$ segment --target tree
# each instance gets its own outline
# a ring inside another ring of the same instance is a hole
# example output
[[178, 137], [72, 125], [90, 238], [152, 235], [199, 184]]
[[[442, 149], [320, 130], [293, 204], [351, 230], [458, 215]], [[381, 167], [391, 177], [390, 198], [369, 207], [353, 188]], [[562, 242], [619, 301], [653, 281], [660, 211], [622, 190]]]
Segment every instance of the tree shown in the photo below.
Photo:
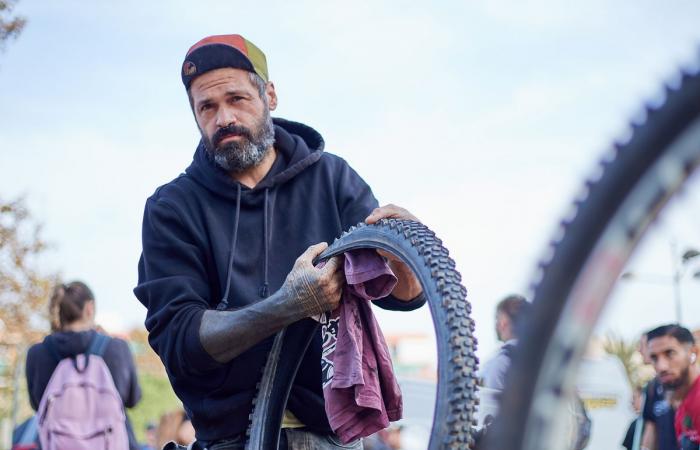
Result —
[[182, 408], [182, 404], [173, 391], [167, 376], [158, 376], [147, 372], [145, 373], [139, 373], [139, 381], [142, 391], [142, 399], [134, 408], [127, 411], [134, 431], [138, 440], [143, 443], [145, 436], [145, 432], [146, 426], [150, 423], [158, 423], [162, 415], [166, 413], [177, 409]]
[[612, 333], [606, 336], [603, 346], [604, 350], [609, 354], [616, 357], [620, 360], [624, 367], [630, 386], [634, 388], [643, 386], [651, 377], [649, 372], [645, 367], [638, 349], [638, 344], [634, 341], [627, 341], [623, 338]]
[[142, 391], [142, 399], [136, 407], [128, 411], [132, 425], [138, 439], [142, 441], [144, 437], [144, 431], [147, 424], [153, 422], [157, 423], [162, 415], [181, 407], [181, 403], [174, 393], [166, 374], [164, 367], [160, 359], [148, 344], [147, 332], [142, 326], [131, 330], [127, 336], [137, 366], [139, 381]]
[[[57, 274], [43, 274], [38, 267], [48, 247], [41, 237], [41, 227], [32, 217], [23, 198], [8, 202], [0, 199], [0, 430], [3, 419], [8, 420], [12, 426], [31, 414], [24, 377], [22, 371], [28, 346], [39, 341], [50, 331], [49, 300], [52, 289], [60, 281]], [[138, 326], [128, 333], [126, 337], [134, 355], [143, 394], [142, 400], [137, 407], [128, 412], [137, 435], [141, 439], [147, 422], [158, 421], [162, 414], [182, 406], [171, 387], [163, 366], [159, 358], [148, 344], [146, 330]]]
[[18, 0], [0, 0], [0, 51], [4, 48], [5, 43], [11, 39], [15, 39], [19, 35], [26, 23], [26, 19], [20, 16], [16, 16], [12, 17], [12, 12], [17, 1]]
[[57, 279], [57, 275], [43, 275], [38, 268], [39, 259], [47, 248], [46, 243], [40, 237], [41, 228], [32, 218], [23, 199], [7, 202], [0, 199], [0, 417], [6, 417], [13, 411], [16, 419], [18, 393], [23, 377], [20, 376], [26, 350], [28, 345], [38, 341], [48, 332], [48, 302], [50, 291]]

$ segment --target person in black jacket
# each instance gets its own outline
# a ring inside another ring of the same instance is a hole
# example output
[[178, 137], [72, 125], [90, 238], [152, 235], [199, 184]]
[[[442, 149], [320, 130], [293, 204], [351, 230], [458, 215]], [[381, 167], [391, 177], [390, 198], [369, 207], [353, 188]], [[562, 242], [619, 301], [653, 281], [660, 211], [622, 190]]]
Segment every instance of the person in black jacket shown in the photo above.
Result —
[[[417, 219], [404, 209], [390, 204], [380, 208], [369, 187], [343, 159], [323, 151], [325, 143], [319, 133], [304, 124], [270, 117], [278, 102], [274, 86], [268, 79], [266, 59], [260, 50], [238, 34], [207, 37], [190, 47], [180, 73], [202, 138], [185, 173], [158, 189], [146, 202], [142, 233], [143, 249], [139, 264], [139, 279], [134, 293], [148, 310], [145, 324], [149, 332], [149, 341], [165, 365], [172, 384], [193, 423], [200, 445], [210, 448], [242, 448], [252, 401], [274, 334], [286, 326], [337, 307], [344, 282], [338, 258], [318, 270], [310, 262], [341, 232], [363, 220], [371, 224], [382, 218]], [[329, 443], [333, 438], [325, 412], [321, 382], [321, 345], [319, 333], [305, 354], [291, 391], [283, 427], [309, 433], [307, 438]], [[380, 307], [398, 310], [413, 310], [425, 303], [420, 284], [407, 267], [393, 258], [388, 259], [399, 281], [391, 296], [376, 302]]]
[[[78, 280], [64, 285], [56, 286], [50, 302], [50, 312], [52, 331], [43, 341], [30, 347], [26, 360], [26, 374], [29, 397], [32, 408], [37, 411], [44, 392], [60, 359], [85, 353], [97, 332], [94, 319], [95, 315], [95, 304], [94, 295], [87, 285]], [[141, 390], [138, 382], [135, 364], [127, 343], [123, 339], [111, 338], [102, 356], [111, 374], [117, 390], [125, 407], [130, 408], [135, 406], [141, 398]], [[130, 450], [138, 450], [139, 448], [127, 416], [127, 430], [129, 437]], [[59, 355], [53, 354], [52, 347]]]

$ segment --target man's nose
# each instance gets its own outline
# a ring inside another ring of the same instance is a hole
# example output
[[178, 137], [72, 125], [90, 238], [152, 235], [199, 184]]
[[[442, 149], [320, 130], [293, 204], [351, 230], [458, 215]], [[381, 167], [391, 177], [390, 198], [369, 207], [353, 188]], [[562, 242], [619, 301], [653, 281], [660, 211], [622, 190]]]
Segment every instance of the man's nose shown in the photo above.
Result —
[[237, 121], [236, 115], [234, 111], [230, 108], [225, 107], [221, 107], [217, 112], [217, 118], [216, 123], [217, 127], [222, 128], [236, 123]]
[[664, 358], [660, 358], [656, 361], [655, 368], [656, 372], [660, 372], [664, 371], [668, 369], [668, 363], [666, 359]]

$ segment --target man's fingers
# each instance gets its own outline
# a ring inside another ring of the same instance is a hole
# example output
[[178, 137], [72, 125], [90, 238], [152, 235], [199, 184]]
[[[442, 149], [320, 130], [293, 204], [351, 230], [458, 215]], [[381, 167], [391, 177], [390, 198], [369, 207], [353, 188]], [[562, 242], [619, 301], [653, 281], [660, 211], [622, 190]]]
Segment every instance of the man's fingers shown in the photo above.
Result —
[[392, 213], [393, 212], [389, 210], [391, 205], [386, 205], [386, 206], [375, 208], [365, 220], [366, 224], [372, 224], [378, 221], [383, 218], [390, 218]]
[[329, 298], [333, 301], [335, 307], [340, 302], [340, 298], [342, 294], [342, 290], [346, 283], [344, 273], [341, 269], [333, 274], [331, 280], [330, 284], [331, 294]]
[[340, 268], [341, 264], [341, 258], [337, 256], [335, 256], [326, 262], [325, 266], [321, 269], [326, 273], [333, 273], [337, 272]]
[[396, 205], [390, 204], [377, 208], [376, 207], [364, 221], [368, 224], [372, 224], [382, 219], [394, 218], [418, 221], [417, 217], [416, 217], [407, 210]]
[[306, 249], [298, 259], [298, 260], [306, 262], [310, 264], [314, 258], [322, 253], [328, 246], [327, 242], [322, 242], [317, 244], [312, 245]]

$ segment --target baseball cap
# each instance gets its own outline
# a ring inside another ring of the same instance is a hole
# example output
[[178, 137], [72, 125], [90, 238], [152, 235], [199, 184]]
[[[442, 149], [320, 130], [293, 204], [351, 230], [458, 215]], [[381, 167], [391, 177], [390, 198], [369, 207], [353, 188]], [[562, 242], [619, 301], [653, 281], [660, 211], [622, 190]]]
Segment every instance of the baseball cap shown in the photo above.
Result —
[[217, 35], [205, 37], [193, 45], [188, 51], [182, 65], [181, 74], [183, 83], [188, 91], [193, 80], [198, 76], [209, 71], [221, 68], [229, 67], [246, 70], [258, 74], [266, 83], [269, 79], [266, 58], [263, 52], [256, 46], [242, 36], [237, 34]]

